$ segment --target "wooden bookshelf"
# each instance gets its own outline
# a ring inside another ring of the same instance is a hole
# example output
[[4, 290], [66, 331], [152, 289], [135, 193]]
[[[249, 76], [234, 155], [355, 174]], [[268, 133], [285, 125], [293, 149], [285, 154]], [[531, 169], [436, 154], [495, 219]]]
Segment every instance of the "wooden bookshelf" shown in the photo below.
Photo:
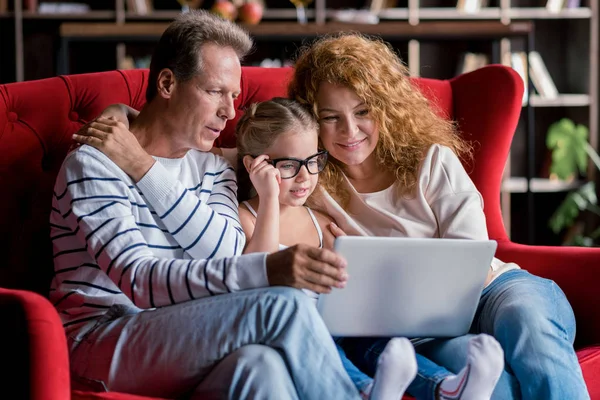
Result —
[[533, 107], [586, 107], [590, 106], [591, 102], [591, 98], [589, 94], [561, 94], [555, 99], [548, 99], [541, 97], [538, 95], [531, 95], [529, 98], [529, 104]]
[[581, 7], [574, 9], [564, 9], [556, 13], [551, 12], [546, 9], [541, 7], [531, 8], [525, 8], [515, 7], [506, 10], [508, 17], [512, 19], [588, 19], [592, 18], [593, 13], [591, 8], [587, 7]]
[[107, 10], [105, 11], [90, 11], [83, 13], [50, 13], [28, 12], [23, 12], [23, 19], [28, 20], [41, 20], [56, 20], [60, 21], [65, 20], [114, 20], [116, 17], [116, 12]]
[[[580, 181], [573, 181], [569, 182], [540, 178], [531, 178], [529, 191], [530, 190], [534, 193], [549, 193], [564, 192], [581, 187], [584, 182]], [[527, 193], [528, 189], [527, 178], [523, 177], [512, 177], [505, 180], [502, 185], [502, 191], [509, 193]]]
[[[256, 25], [246, 25], [245, 27], [254, 38], [264, 37], [277, 38], [293, 36], [302, 37], [310, 37], [343, 31], [353, 31], [368, 34], [409, 39], [465, 39], [469, 38], [474, 39], [496, 38], [527, 35], [532, 29], [532, 24], [528, 22], [520, 22], [508, 25], [493, 21], [475, 21], [466, 23], [465, 22], [424, 22], [416, 26], [405, 22], [385, 22], [375, 25], [366, 25], [330, 22], [326, 24], [320, 24], [310, 23], [305, 25], [293, 24], [282, 22], [266, 22]], [[165, 23], [129, 22], [124, 24], [110, 23], [64, 23], [60, 25], [60, 36], [64, 38], [115, 38], [141, 36], [160, 36], [169, 24]]]

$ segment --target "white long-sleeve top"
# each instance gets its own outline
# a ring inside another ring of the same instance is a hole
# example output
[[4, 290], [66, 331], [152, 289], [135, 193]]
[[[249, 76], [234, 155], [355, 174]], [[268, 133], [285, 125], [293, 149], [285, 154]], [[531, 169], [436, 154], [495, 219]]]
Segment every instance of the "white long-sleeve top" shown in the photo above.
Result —
[[[415, 193], [409, 197], [401, 197], [397, 195], [397, 183], [376, 193], [358, 193], [346, 178], [345, 184], [350, 194], [350, 201], [346, 211], [326, 193], [324, 193], [324, 207], [326, 211], [346, 233], [354, 235], [393, 237], [475, 239], [487, 240], [488, 236], [483, 208], [483, 198], [466, 172], [457, 156], [450, 148], [434, 144], [429, 150], [424, 160], [421, 164]], [[520, 267], [514, 263], [505, 263], [494, 257], [491, 267], [493, 271], [492, 280], [504, 272]]]
[[266, 253], [259, 253], [240, 256], [245, 244], [245, 237], [239, 221], [236, 193], [237, 187], [234, 171], [226, 160], [213, 154], [191, 150], [182, 159], [155, 158], [157, 162], [137, 184], [104, 154], [90, 146], [82, 146], [67, 156], [57, 177], [50, 220], [55, 272], [50, 291], [50, 298], [59, 312], [67, 331], [78, 329], [103, 315], [112, 305], [119, 304], [145, 309], [166, 306], [202, 297], [268, 285], [265, 263]]

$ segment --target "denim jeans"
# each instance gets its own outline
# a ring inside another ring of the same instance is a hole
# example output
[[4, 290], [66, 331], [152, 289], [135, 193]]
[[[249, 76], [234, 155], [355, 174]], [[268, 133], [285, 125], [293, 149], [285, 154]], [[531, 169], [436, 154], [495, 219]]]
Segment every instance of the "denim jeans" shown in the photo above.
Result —
[[[417, 376], [406, 392], [419, 399], [434, 399], [437, 386], [448, 375], [459, 372], [465, 366], [468, 342], [473, 334], [486, 333], [495, 337], [504, 349], [506, 365], [491, 399], [540, 399], [551, 400], [568, 399], [577, 400], [590, 399], [573, 346], [575, 335], [575, 321], [572, 309], [561, 289], [552, 281], [532, 275], [524, 270], [511, 270], [499, 276], [483, 291], [469, 335], [448, 339], [435, 339], [416, 346], [418, 371]], [[370, 375], [374, 373], [378, 357], [389, 339], [362, 338], [338, 340], [350, 358], [359, 369]]]
[[358, 391], [362, 394], [366, 394], [365, 392], [368, 386], [372, 383], [373, 379], [369, 376], [357, 368], [355, 364], [349, 359], [342, 345], [345, 338], [339, 338], [334, 338], [343, 366], [351, 380], [354, 384]]
[[245, 291], [195, 300], [153, 310], [140, 311], [115, 306], [88, 331], [68, 336], [72, 378], [79, 384], [101, 390], [110, 390], [164, 398], [197, 397], [204, 399], [226, 398], [233, 399], [361, 399], [343, 367], [333, 341], [311, 300], [300, 291], [292, 288], [275, 287]]

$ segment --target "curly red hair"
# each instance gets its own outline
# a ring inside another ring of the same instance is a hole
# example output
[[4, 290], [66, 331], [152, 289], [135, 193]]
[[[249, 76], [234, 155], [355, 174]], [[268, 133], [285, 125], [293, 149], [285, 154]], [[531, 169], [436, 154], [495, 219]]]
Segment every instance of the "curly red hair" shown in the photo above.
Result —
[[[423, 94], [413, 86], [409, 77], [409, 71], [389, 45], [381, 40], [354, 33], [343, 33], [320, 38], [310, 46], [302, 49], [296, 63], [293, 77], [288, 89], [290, 98], [294, 99], [312, 111], [317, 118], [317, 94], [321, 83], [325, 82], [342, 85], [354, 91], [366, 104], [379, 129], [379, 140], [375, 151], [378, 162], [382, 167], [392, 170], [399, 184], [400, 194], [405, 196], [413, 193], [416, 186], [419, 166], [432, 144], [439, 144], [449, 147], [460, 157], [471, 157], [471, 145], [459, 137], [455, 124], [438, 115]], [[343, 176], [340, 162], [330, 157], [331, 161], [320, 176], [320, 184], [342, 205], [346, 205], [349, 194], [342, 189]]]

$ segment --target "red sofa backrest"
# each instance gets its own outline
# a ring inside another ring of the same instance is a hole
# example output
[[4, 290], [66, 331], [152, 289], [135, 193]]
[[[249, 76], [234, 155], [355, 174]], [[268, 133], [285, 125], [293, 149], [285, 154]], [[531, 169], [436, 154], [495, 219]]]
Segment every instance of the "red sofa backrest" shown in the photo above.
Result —
[[[145, 92], [148, 74], [148, 70], [129, 70], [56, 77], [42, 80], [0, 85], [0, 205], [0, 286], [33, 290], [46, 295], [52, 268], [51, 245], [49, 239], [49, 215], [51, 207], [51, 196], [56, 175], [71, 144], [71, 135], [84, 123], [95, 117], [110, 104], [123, 103], [139, 109], [145, 104]], [[236, 102], [236, 119], [230, 122], [217, 144], [223, 147], [235, 147], [234, 130], [235, 123], [250, 103], [286, 95], [286, 86], [292, 71], [288, 68], [268, 69], [253, 67], [244, 67], [242, 73], [241, 94]], [[442, 81], [418, 78], [416, 82], [448, 118], [454, 118], [453, 81]], [[500, 221], [497, 234], [502, 236], [503, 228]], [[497, 196], [499, 190], [492, 185], [491, 192]], [[505, 152], [501, 149], [499, 158], [506, 157], [507, 147]], [[514, 124], [508, 123], [508, 128], [514, 130]]]

